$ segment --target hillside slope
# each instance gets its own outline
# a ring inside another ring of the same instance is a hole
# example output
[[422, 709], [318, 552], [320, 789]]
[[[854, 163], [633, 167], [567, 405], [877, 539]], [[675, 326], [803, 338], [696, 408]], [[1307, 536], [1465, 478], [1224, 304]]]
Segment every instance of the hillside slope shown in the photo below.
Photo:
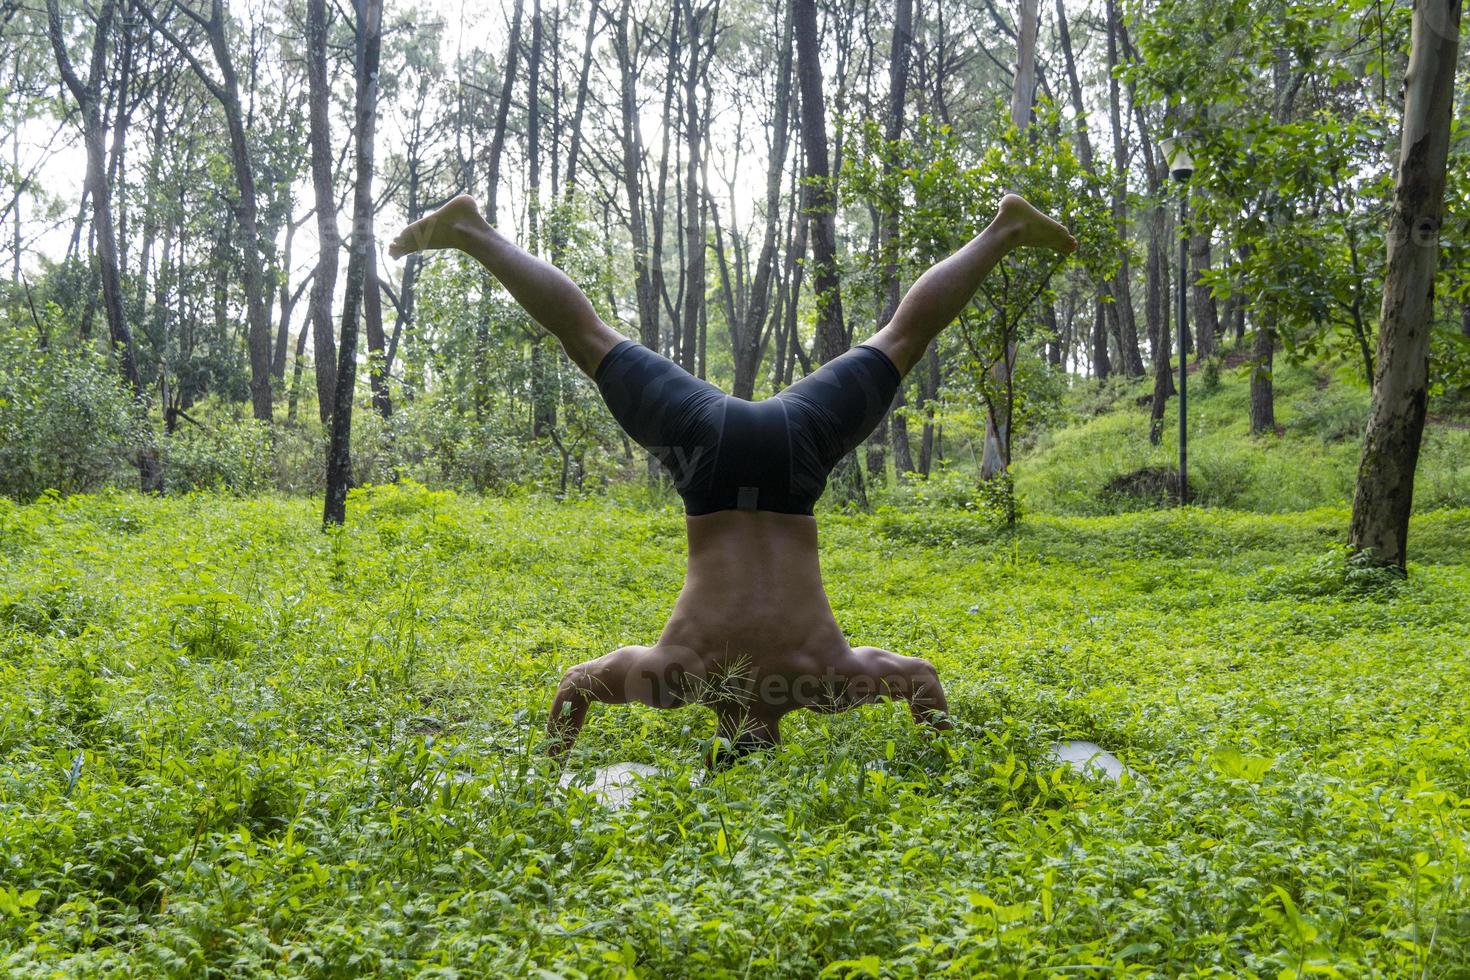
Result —
[[[1350, 503], [1369, 400], [1368, 391], [1347, 371], [1282, 365], [1275, 370], [1277, 434], [1253, 437], [1249, 433], [1249, 367], [1223, 367], [1214, 379], [1192, 370], [1189, 380], [1189, 482], [1196, 504], [1275, 514]], [[1079, 391], [1069, 405], [1074, 421], [1041, 434], [1016, 457], [1013, 470], [1023, 507], [1030, 512], [1061, 514], [1110, 514], [1150, 508], [1170, 502], [1177, 464], [1178, 400], [1171, 398], [1167, 404], [1164, 435], [1157, 447], [1148, 442], [1150, 381], [1103, 391]], [[1464, 418], [1432, 418], [1426, 429], [1415, 489], [1415, 511], [1470, 505], [1470, 424]]]

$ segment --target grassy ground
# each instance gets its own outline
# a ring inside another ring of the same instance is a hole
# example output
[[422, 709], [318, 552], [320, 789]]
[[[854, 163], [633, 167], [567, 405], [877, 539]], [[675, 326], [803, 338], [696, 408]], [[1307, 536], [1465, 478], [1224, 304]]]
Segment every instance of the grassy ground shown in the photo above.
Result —
[[[322, 535], [313, 501], [108, 497], [0, 506], [0, 972], [401, 974], [438, 966], [444, 975], [753, 976], [1193, 975], [1467, 977], [1470, 964], [1470, 509], [1418, 516], [1407, 584], [1349, 568], [1333, 550], [1347, 517], [1338, 509], [1279, 516], [1197, 511], [1089, 518], [1032, 517], [1016, 536], [949, 512], [830, 518], [824, 525], [824, 562], [837, 613], [852, 638], [931, 658], [949, 685], [958, 730], [929, 744], [894, 706], [788, 722], [786, 747], [691, 788], [708, 714], [621, 708], [594, 713], [573, 768], [632, 759], [664, 769], [630, 808], [611, 812], [577, 789], [561, 790], [539, 751], [539, 726], [556, 678], [569, 663], [656, 635], [681, 579], [681, 519], [671, 511], [459, 498], [408, 487], [355, 498], [345, 534]], [[1116, 786], [1055, 768], [1043, 751], [1057, 737], [1089, 737], [1120, 754], [1137, 776]]]
[[[1216, 381], [1196, 370], [1189, 377], [1190, 432], [1190, 486], [1199, 504], [1268, 513], [1306, 510], [1351, 501], [1370, 395], [1352, 368], [1300, 367], [1281, 363], [1275, 372], [1277, 434], [1252, 437], [1249, 433], [1249, 366], [1222, 367]], [[1105, 514], [1126, 512], [1157, 504], [1164, 490], [1155, 480], [1123, 489], [1111, 485], [1116, 479], [1145, 468], [1177, 467], [1178, 401], [1171, 397], [1166, 406], [1164, 435], [1158, 447], [1149, 444], [1149, 407], [1136, 401], [1151, 392], [1151, 381], [1114, 389], [1104, 398], [1093, 387], [1081, 387], [1069, 400], [1071, 424], [1051, 429], [1019, 453], [1014, 469], [1017, 491], [1027, 509], [1058, 514]], [[1427, 423], [1416, 480], [1414, 504], [1419, 511], [1470, 506], [1470, 419], [1434, 417]]]

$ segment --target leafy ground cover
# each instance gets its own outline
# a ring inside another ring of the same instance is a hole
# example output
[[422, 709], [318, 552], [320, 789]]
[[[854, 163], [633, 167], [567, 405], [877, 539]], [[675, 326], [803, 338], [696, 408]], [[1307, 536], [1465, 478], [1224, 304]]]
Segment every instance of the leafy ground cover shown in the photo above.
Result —
[[[1347, 514], [1333, 509], [1274, 516], [1198, 510], [1097, 517], [1030, 516], [1015, 534], [942, 509], [825, 519], [823, 563], [839, 618], [852, 637], [936, 661], [960, 724], [943, 740], [924, 740], [895, 706], [789, 720], [783, 750], [690, 785], [713, 721], [700, 710], [596, 712], [571, 765], [648, 762], [662, 771], [626, 809], [610, 810], [576, 787], [562, 789], [539, 751], [539, 727], [556, 678], [569, 663], [656, 635], [681, 580], [682, 524], [676, 512], [613, 505], [464, 498], [407, 485], [357, 495], [344, 533], [319, 532], [317, 503], [298, 499], [89, 497], [0, 506], [0, 970], [14, 975], [231, 973], [654, 976], [1301, 975], [1466, 977], [1470, 959], [1470, 509], [1418, 515], [1407, 583], [1351, 567], [1336, 550]], [[1059, 737], [1091, 738], [1119, 754], [1136, 775], [1116, 785], [1056, 767], [1044, 747]]]
[[[1249, 435], [1250, 364], [1237, 364], [1191, 372], [1189, 382], [1190, 488], [1198, 504], [1267, 513], [1288, 512], [1337, 505], [1351, 500], [1369, 407], [1369, 392], [1351, 366], [1303, 366], [1280, 363], [1274, 373], [1277, 432], [1258, 436]], [[1178, 401], [1172, 397], [1166, 405], [1163, 437], [1157, 447], [1148, 443], [1150, 380], [1104, 388], [1080, 385], [1069, 392], [1063, 424], [1044, 429], [1020, 451], [1015, 469], [1016, 488], [1026, 509], [1059, 514], [1112, 514], [1171, 502], [1178, 491], [1158, 480], [1129, 481], [1129, 474], [1164, 470], [1172, 474], [1177, 464]], [[1416, 476], [1414, 502], [1419, 511], [1470, 506], [1470, 420], [1460, 407], [1455, 413], [1432, 415], [1427, 423]], [[1241, 356], [1233, 353], [1224, 363], [1233, 364]]]

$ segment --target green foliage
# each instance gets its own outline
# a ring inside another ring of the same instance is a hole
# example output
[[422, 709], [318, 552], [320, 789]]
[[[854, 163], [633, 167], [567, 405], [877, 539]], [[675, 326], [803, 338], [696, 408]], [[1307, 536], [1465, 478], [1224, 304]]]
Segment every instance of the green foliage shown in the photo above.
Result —
[[0, 493], [26, 501], [49, 489], [68, 494], [96, 489], [111, 481], [131, 482], [126, 474], [138, 446], [139, 429], [130, 392], [122, 385], [115, 368], [105, 358], [89, 350], [54, 347], [43, 349], [8, 332], [0, 332]]
[[[947, 683], [957, 729], [926, 740], [896, 705], [788, 719], [782, 750], [692, 782], [712, 720], [703, 710], [595, 709], [571, 769], [632, 759], [660, 767], [629, 807], [610, 811], [577, 786], [561, 787], [541, 751], [543, 712], [566, 665], [657, 634], [682, 571], [680, 514], [601, 505], [474, 499], [409, 484], [354, 492], [348, 527], [324, 536], [310, 500], [105, 496], [0, 505], [0, 971], [16, 975], [201, 974], [735, 977], [1060, 975], [1457, 976], [1469, 969], [1470, 718], [1468, 509], [1415, 518], [1416, 563], [1407, 581], [1360, 577], [1336, 550], [1347, 518], [1341, 509], [1274, 517], [1190, 509], [1095, 519], [1031, 515], [1010, 531], [979, 514], [942, 509], [830, 518], [824, 523], [823, 568], [838, 616], [854, 638], [933, 660]], [[1056, 738], [1091, 738], [1120, 755], [1133, 773], [1118, 785], [1076, 774], [1047, 758]]]
[[264, 492], [275, 488], [275, 460], [269, 426], [252, 420], [221, 420], [199, 428], [187, 424], [162, 442], [166, 490], [173, 492], [186, 492], [196, 490], [226, 490], [241, 494]]
[[[1194, 504], [1275, 513], [1348, 504], [1352, 497], [1369, 400], [1350, 367], [1312, 370], [1286, 363], [1274, 371], [1278, 419], [1284, 430], [1282, 437], [1251, 437], [1248, 432], [1249, 364], [1222, 369], [1217, 387], [1195, 383], [1196, 371], [1190, 382], [1190, 488]], [[1173, 478], [1177, 462], [1177, 400], [1167, 403], [1163, 439], [1157, 447], [1148, 442], [1148, 383], [1114, 383], [1106, 387], [1079, 385], [1067, 399], [1066, 422], [1047, 429], [1014, 462], [1016, 489], [1027, 510], [1059, 514], [1107, 514], [1171, 505], [1178, 496], [1156, 482], [1122, 482], [1141, 492], [1121, 492], [1117, 480], [1146, 471]], [[1427, 424], [1416, 477], [1414, 503], [1416, 512], [1470, 505], [1470, 432], [1456, 416]]]

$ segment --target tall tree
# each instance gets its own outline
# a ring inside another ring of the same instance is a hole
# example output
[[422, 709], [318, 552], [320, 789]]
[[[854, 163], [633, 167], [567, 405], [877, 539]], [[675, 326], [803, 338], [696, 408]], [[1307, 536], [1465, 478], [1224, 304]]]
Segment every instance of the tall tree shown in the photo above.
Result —
[[1214, 355], [1220, 328], [1218, 310], [1212, 289], [1204, 278], [1211, 271], [1212, 257], [1211, 237], [1208, 229], [1197, 229], [1191, 234], [1190, 241], [1192, 314], [1195, 322], [1196, 355], [1200, 360]]
[[[889, 89], [884, 122], [884, 149], [883, 172], [886, 186], [891, 186], [896, 175], [895, 145], [903, 135], [905, 106], [913, 39], [913, 0], [896, 0], [889, 61]], [[898, 248], [899, 202], [896, 196], [890, 196], [878, 218], [878, 250], [880, 258], [879, 311], [877, 325], [880, 329], [893, 318], [900, 300]], [[901, 411], [904, 406], [904, 389], [900, 384], [890, 411], [884, 417], [868, 444], [868, 470], [870, 478], [882, 480], [885, 470], [885, 446], [890, 415], [895, 427], [902, 430], [902, 435], [894, 434], [904, 442], [907, 457], [907, 425]], [[911, 457], [900, 462], [911, 464]]]
[[[817, 308], [816, 355], [822, 364], [848, 350], [849, 340], [845, 325], [837, 266], [835, 219], [837, 195], [830, 171], [815, 0], [793, 0], [797, 72], [800, 94], [800, 125], [806, 164], [806, 212], [809, 225], [813, 264], [812, 279]], [[839, 496], [867, 506], [861, 472], [850, 453], [834, 469], [833, 482]]]
[[[696, 8], [690, 0], [680, 0], [687, 33], [688, 66], [683, 79], [685, 154], [686, 174], [684, 184], [684, 238], [686, 253], [687, 286], [684, 296], [680, 361], [685, 369], [702, 377], [704, 373], [703, 359], [698, 357], [700, 324], [705, 314], [705, 278], [707, 239], [704, 221], [705, 211], [702, 186], [701, 148], [706, 138], [707, 119], [701, 120], [700, 83], [706, 72], [709, 59], [713, 54], [719, 10], [718, 0], [710, 5]], [[706, 24], [709, 36], [706, 43]]]
[[1349, 537], [1350, 548], [1374, 563], [1405, 570], [1414, 479], [1427, 407], [1429, 335], [1433, 318], [1434, 282], [1438, 259], [1462, 5], [1460, 0], [1417, 0], [1413, 8], [1410, 58], [1406, 77], [1402, 135], [1393, 207], [1387, 235], [1387, 262], [1372, 403], [1357, 479]]
[[[139, 370], [136, 346], [126, 318], [110, 190], [105, 171], [105, 123], [102, 111], [102, 85], [107, 72], [107, 52], [111, 43], [118, 8], [114, 0], [103, 0], [96, 14], [87, 78], [79, 76], [67, 51], [66, 38], [57, 0], [46, 0], [48, 35], [63, 83], [78, 105], [86, 157], [86, 194], [91, 203], [93, 232], [111, 345], [120, 362], [122, 376], [133, 393], [141, 416], [148, 395]], [[147, 438], [137, 458], [141, 489], [145, 492], [162, 492], [162, 469], [151, 439]], [[114, 111], [124, 112], [126, 108], [120, 105]]]
[[355, 0], [356, 28], [355, 72], [355, 172], [353, 222], [345, 291], [337, 378], [328, 457], [324, 521], [325, 525], [344, 523], [346, 498], [351, 480], [350, 440], [360, 313], [374, 256], [372, 187], [381, 44], [382, 0]]
[[[780, 46], [770, 133], [765, 204], [765, 230], [748, 302], [730, 323], [735, 364], [732, 392], [736, 397], [752, 399], [760, 360], [770, 334], [768, 321], [777, 269], [778, 238], [782, 224], [781, 190], [789, 144], [791, 124], [790, 115], [794, 9], [791, 3], [776, 0], [777, 10], [782, 8]], [[779, 302], [769, 320], [774, 321], [781, 311]], [[912, 0], [900, 0], [901, 5]]]
[[1116, 318], [1117, 327], [1116, 334], [1124, 373], [1131, 378], [1141, 378], [1145, 373], [1138, 342], [1136, 319], [1131, 290], [1132, 276], [1128, 240], [1128, 208], [1127, 177], [1129, 166], [1129, 155], [1125, 140], [1125, 119], [1121, 110], [1121, 95], [1118, 75], [1120, 15], [1117, 0], [1106, 0], [1109, 26], [1107, 51], [1109, 106], [1115, 172], [1112, 191], [1112, 210], [1119, 240], [1125, 246], [1119, 251], [1119, 267], [1110, 284], [1112, 303], [1110, 315]]
[[310, 312], [316, 386], [320, 420], [325, 426], [331, 418], [335, 397], [337, 372], [335, 335], [332, 312], [339, 263], [340, 235], [337, 222], [337, 209], [334, 191], [329, 112], [331, 99], [326, 53], [328, 32], [325, 0], [307, 0], [307, 62], [309, 101], [309, 144], [319, 255], [311, 292]]
[[211, 0], [208, 18], [183, 2], [171, 2], [168, 11], [178, 10], [204, 31], [220, 77], [216, 79], [195, 53], [194, 46], [173, 31], [165, 19], [157, 16], [144, 2], [137, 5], [154, 26], [185, 58], [198, 78], [222, 108], [230, 140], [230, 156], [237, 194], [232, 207], [241, 234], [242, 268], [249, 331], [247, 337], [250, 371], [250, 389], [254, 418], [264, 421], [272, 420], [271, 329], [267, 287], [258, 216], [259, 206], [246, 120], [233, 53], [235, 45], [229, 35], [229, 16], [223, 0]]
[[[1011, 123], [1019, 130], [1025, 131], [1031, 126], [1036, 84], [1036, 44], [1039, 25], [1039, 0], [1020, 0], [1017, 39], [1017, 57], [1011, 103]], [[1002, 419], [998, 428], [995, 413], [989, 412], [987, 416], [981, 463], [981, 479], [991, 480], [1005, 473], [1008, 457], [1005, 447], [1009, 445], [1009, 418]], [[987, 369], [1000, 389], [1009, 388], [1019, 349], [1009, 343]]]

